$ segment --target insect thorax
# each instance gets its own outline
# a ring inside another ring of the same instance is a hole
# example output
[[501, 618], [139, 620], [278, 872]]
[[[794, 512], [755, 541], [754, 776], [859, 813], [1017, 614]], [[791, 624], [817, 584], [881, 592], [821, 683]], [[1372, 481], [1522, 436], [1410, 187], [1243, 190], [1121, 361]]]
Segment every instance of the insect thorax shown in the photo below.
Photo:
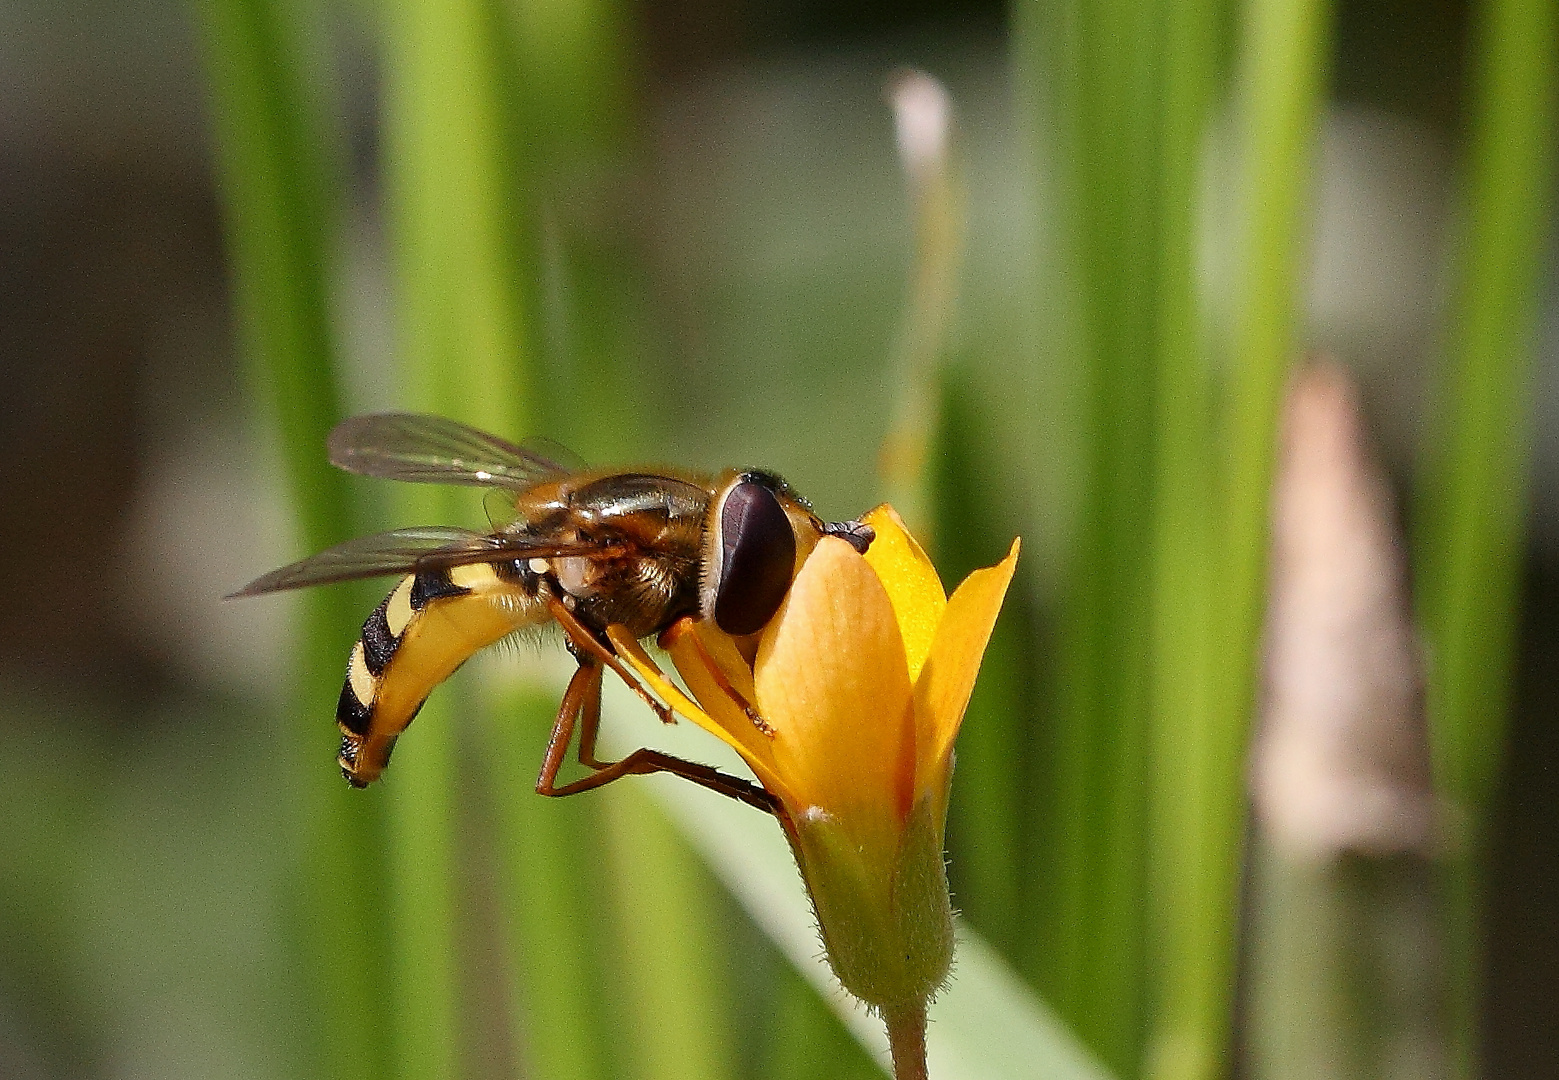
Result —
[[588, 482], [567, 496], [567, 524], [558, 523], [566, 536], [601, 546], [601, 554], [553, 559], [554, 577], [582, 623], [602, 632], [610, 624], [621, 624], [638, 638], [657, 633], [684, 615], [696, 614], [699, 601], [698, 584], [709, 495], [707, 489], [679, 479], [645, 474], [617, 474]]

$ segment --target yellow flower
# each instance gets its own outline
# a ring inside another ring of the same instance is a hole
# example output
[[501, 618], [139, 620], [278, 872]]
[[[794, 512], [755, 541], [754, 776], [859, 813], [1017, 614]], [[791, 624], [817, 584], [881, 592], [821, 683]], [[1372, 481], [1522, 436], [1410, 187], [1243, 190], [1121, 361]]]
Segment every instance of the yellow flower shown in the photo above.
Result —
[[698, 704], [675, 691], [634, 643], [613, 638], [638, 671], [680, 710], [735, 748], [780, 805], [779, 814], [809, 892], [832, 969], [846, 989], [886, 1015], [922, 1008], [947, 977], [953, 949], [951, 911], [942, 852], [954, 743], [989, 637], [1014, 569], [1019, 545], [998, 565], [972, 573], [949, 599], [927, 557], [890, 506], [865, 516], [877, 535], [864, 556], [840, 538], [825, 537], [808, 556], [777, 615], [759, 636], [734, 640], [704, 620], [663, 641]]

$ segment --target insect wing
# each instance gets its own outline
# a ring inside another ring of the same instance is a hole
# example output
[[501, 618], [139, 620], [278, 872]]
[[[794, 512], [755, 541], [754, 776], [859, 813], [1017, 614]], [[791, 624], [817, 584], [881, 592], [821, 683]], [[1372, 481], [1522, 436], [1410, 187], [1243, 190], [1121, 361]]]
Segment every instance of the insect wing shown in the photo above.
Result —
[[563, 543], [526, 536], [487, 535], [450, 527], [423, 527], [391, 531], [349, 541], [264, 575], [227, 598], [245, 597], [317, 585], [482, 562], [576, 556], [609, 556], [618, 552], [616, 546], [597, 543]]
[[520, 513], [516, 493], [510, 490], [501, 488], [492, 488], [484, 493], [483, 500], [485, 514], [494, 532], [502, 532], [519, 519]]
[[428, 414], [384, 413], [352, 417], [334, 428], [327, 442], [331, 464], [355, 474], [406, 481], [485, 486], [522, 490], [570, 471], [567, 467], [542, 454], [452, 420]]
[[411, 572], [421, 567], [476, 561], [491, 558], [499, 538], [450, 527], [428, 527], [397, 530], [354, 539], [264, 575], [228, 597], [241, 597], [356, 579]]

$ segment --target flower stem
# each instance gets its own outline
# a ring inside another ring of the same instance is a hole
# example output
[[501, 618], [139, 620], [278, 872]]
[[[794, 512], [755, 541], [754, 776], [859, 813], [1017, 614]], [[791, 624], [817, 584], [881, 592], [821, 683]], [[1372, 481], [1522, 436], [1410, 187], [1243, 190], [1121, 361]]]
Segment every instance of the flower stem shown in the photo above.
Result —
[[925, 1042], [926, 1026], [926, 1007], [924, 1001], [905, 1007], [885, 1010], [883, 1014], [888, 1034], [895, 1080], [928, 1080]]

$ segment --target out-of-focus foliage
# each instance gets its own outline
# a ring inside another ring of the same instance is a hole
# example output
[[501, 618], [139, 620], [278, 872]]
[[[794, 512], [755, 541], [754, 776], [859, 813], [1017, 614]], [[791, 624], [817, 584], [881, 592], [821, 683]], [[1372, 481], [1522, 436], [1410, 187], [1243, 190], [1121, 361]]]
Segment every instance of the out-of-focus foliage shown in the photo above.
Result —
[[[1224, 1076], [1251, 1030], [1268, 1040], [1252, 1067], [1282, 1076], [1284, 1045], [1348, 1062], [1362, 1037], [1409, 1029], [1458, 1076], [1541, 1076], [1556, 1056], [1554, 957], [1540, 898], [1557, 895], [1552, 731], [1557, 517], [1538, 485], [1538, 543], [1524, 539], [1534, 375], [1555, 369], [1549, 278], [1556, 29], [1546, 0], [1331, 5], [1315, 0], [953, 0], [832, 5], [503, 0], [336, 5], [273, 0], [33, 3], [0, 13], [0, 57], [17, 82], [0, 110], [0, 356], [16, 386], [1, 432], [15, 530], [0, 640], [0, 1075], [26, 1077], [859, 1077], [878, 1069], [808, 965], [806, 913], [767, 884], [776, 853], [738, 858], [754, 812], [644, 781], [557, 803], [530, 793], [567, 659], [555, 639], [496, 652], [439, 689], [374, 790], [348, 792], [331, 767], [340, 667], [375, 586], [223, 606], [217, 597], [285, 559], [379, 526], [483, 521], [475, 496], [393, 492], [328, 470], [322, 437], [341, 414], [390, 407], [437, 410], [513, 436], [555, 436], [594, 461], [774, 466], [832, 518], [857, 514], [881, 497], [878, 450], [907, 399], [930, 452], [917, 486], [944, 580], [995, 561], [1019, 532], [1026, 552], [962, 732], [949, 829], [950, 873], [971, 941], [932, 1029], [932, 1066], [996, 1077], [1038, 1068], [1194, 1080]], [[1415, 524], [1410, 570], [1429, 650], [1429, 716], [1448, 829], [1442, 862], [1313, 867], [1245, 910], [1245, 753], [1257, 705], [1271, 475], [1286, 371], [1313, 344], [1356, 369]], [[930, 260], [899, 165], [884, 84], [905, 63], [939, 77], [953, 99], [952, 179], [939, 212], [965, 215], [951, 307], [909, 313]], [[1433, 958], [1422, 1014], [1403, 1018], [1380, 937], [1345, 958], [1362, 906], [1383, 895], [1409, 915], [1395, 947]], [[1262, 964], [1246, 1008], [1345, 1001], [1335, 1016], [1284, 1006], [1238, 1027], [1240, 933]], [[631, 701], [615, 700], [607, 736], [658, 738]], [[720, 750], [678, 730], [680, 752], [718, 760]], [[1499, 776], [1513, 739], [1524, 746], [1506, 796]], [[1559, 423], [1536, 404], [1539, 453]], [[195, 151], [205, 131], [219, 199]], [[1011, 1039], [980, 1033], [1010, 1016]]]

